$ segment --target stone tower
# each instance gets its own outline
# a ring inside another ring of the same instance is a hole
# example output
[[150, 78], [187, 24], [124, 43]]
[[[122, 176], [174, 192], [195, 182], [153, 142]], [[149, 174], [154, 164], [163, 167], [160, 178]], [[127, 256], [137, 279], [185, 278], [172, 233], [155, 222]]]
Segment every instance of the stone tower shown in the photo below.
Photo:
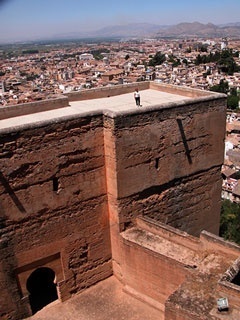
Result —
[[[1, 305], [0, 317], [6, 315], [18, 319], [29, 315], [55, 299], [64, 300], [113, 274], [125, 285], [162, 305], [184, 280], [187, 272], [173, 259], [170, 263], [179, 276], [167, 285], [168, 263], [157, 254], [147, 253], [151, 246], [146, 250], [147, 238], [142, 238], [142, 246], [137, 240], [154, 224], [167, 226], [194, 237], [199, 237], [202, 229], [218, 235], [219, 224], [221, 185], [221, 166], [223, 161], [226, 103], [225, 95], [166, 85], [159, 85], [152, 82], [142, 82], [137, 85], [141, 93], [142, 108], [135, 108], [133, 94], [136, 84], [116, 86], [112, 88], [88, 90], [55, 99], [0, 109], [0, 144], [1, 148], [0, 167], [0, 221], [1, 225], [0, 252], [2, 259], [0, 265]], [[35, 302], [35, 292], [41, 291], [35, 275], [39, 274], [56, 289], [49, 297], [49, 301]], [[139, 287], [135, 269], [142, 275], [143, 270], [149, 275], [147, 281], [153, 285], [148, 291], [144, 283]], [[164, 268], [164, 277], [154, 276], [154, 266]], [[164, 282], [164, 291], [159, 294], [156, 284], [161, 287]], [[145, 257], [147, 265], [139, 262]], [[135, 263], [127, 264], [134, 257]], [[145, 231], [139, 232], [144, 225]]]

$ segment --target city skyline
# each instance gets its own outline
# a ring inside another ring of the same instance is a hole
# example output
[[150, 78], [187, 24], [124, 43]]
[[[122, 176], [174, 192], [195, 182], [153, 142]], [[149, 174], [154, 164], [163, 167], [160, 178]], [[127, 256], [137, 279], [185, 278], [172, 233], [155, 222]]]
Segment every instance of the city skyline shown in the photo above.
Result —
[[62, 0], [41, 1], [37, 0], [33, 1], [29, 0], [0, 0], [0, 26], [2, 31], [0, 37], [0, 43], [15, 41], [21, 41], [47, 39], [52, 39], [59, 34], [91, 32], [112, 25], [125, 25], [131, 23], [150, 23], [158, 25], [172, 25], [184, 22], [194, 22], [220, 24], [232, 23], [239, 22], [239, 18], [240, 4], [239, 0], [204, 0], [196, 2], [189, 0], [172, 0], [171, 2], [155, 0], [150, 1], [129, 1], [123, 0], [117, 3], [109, 0], [82, 2], [75, 0], [66, 1]]

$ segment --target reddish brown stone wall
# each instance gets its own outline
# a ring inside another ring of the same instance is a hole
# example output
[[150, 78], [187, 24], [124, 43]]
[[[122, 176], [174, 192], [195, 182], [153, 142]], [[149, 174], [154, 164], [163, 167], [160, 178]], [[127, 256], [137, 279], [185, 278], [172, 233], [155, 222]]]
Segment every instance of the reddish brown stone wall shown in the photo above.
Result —
[[[221, 196], [221, 178], [220, 171], [223, 160], [225, 117], [225, 99], [211, 100], [205, 100], [201, 102], [186, 104], [136, 114], [120, 116], [105, 121], [105, 129], [104, 134], [105, 142], [106, 167], [108, 190], [108, 197], [114, 274], [127, 286], [132, 288], [137, 292], [163, 304], [168, 297], [184, 280], [187, 272], [184, 266], [146, 250], [131, 243], [122, 242], [120, 232], [134, 225], [136, 216], [143, 215], [178, 228], [198, 237], [202, 229], [218, 234]], [[189, 244], [189, 248], [199, 246], [195, 240], [193, 245]]]
[[175, 94], [181, 95], [194, 98], [195, 97], [200, 97], [209, 96], [210, 94], [210, 92], [202, 90], [194, 89], [190, 87], [185, 87], [162, 83], [161, 84], [154, 82], [149, 82], [149, 88], [152, 89], [170, 93]]
[[68, 97], [69, 101], [75, 101], [93, 99], [106, 97], [110, 97], [127, 93], [134, 92], [136, 86], [141, 90], [149, 89], [150, 83], [151, 82], [138, 82], [136, 85], [136, 83], [125, 85], [117, 85], [106, 88], [100, 88], [83, 90], [78, 92], [73, 92], [66, 94], [64, 94]]
[[93, 99], [97, 98], [110, 97], [127, 93], [134, 92], [135, 88], [137, 87], [141, 90], [151, 89], [180, 95], [195, 98], [193, 97], [198, 97], [210, 96], [215, 94], [206, 91], [189, 88], [184, 87], [165, 84], [158, 84], [154, 82], [150, 81], [141, 82], [124, 85], [116, 85], [111, 87], [105, 88], [88, 89], [77, 92], [71, 92], [64, 95], [68, 97], [69, 101], [75, 101]]
[[64, 300], [73, 294], [111, 275], [111, 253], [106, 190], [102, 116], [80, 118], [30, 129], [1, 136], [0, 181], [1, 227], [1, 241], [0, 245], [1, 267], [1, 299], [0, 303], [1, 309], [0, 317], [6, 313], [14, 318], [19, 318], [28, 312], [28, 305], [21, 300], [26, 293], [26, 280], [33, 270], [41, 266], [49, 266], [55, 271], [60, 290], [60, 298]]
[[[42, 124], [38, 127], [30, 126], [18, 132], [1, 132], [0, 143], [0, 178], [1, 230], [0, 253], [2, 260], [0, 266], [0, 303], [3, 307], [1, 316], [7, 315], [16, 318], [29, 314], [29, 306], [26, 295], [26, 280], [33, 270], [41, 266], [48, 266], [56, 272], [59, 298], [63, 300], [112, 274], [112, 262], [114, 274], [125, 284], [163, 303], [167, 297], [183, 280], [186, 273], [184, 268], [163, 256], [149, 252], [141, 247], [123, 242], [120, 232], [134, 225], [137, 216], [143, 215], [188, 232], [194, 235], [199, 235], [202, 229], [218, 233], [220, 206], [221, 184], [220, 170], [223, 159], [223, 147], [225, 120], [225, 98], [202, 97], [202, 101], [198, 100], [163, 106], [159, 100], [159, 109], [155, 108], [133, 113], [87, 116]], [[127, 93], [119, 87], [112, 94]], [[127, 90], [133, 90], [130, 85]]]
[[165, 256], [163, 256], [153, 251], [148, 250], [125, 240], [122, 247], [123, 254], [122, 259], [123, 283], [140, 293], [144, 296], [149, 297], [157, 302], [158, 305], [162, 305], [164, 310], [164, 305], [166, 300], [179, 286], [183, 282], [188, 271], [184, 266], [173, 260]]
[[13, 117], [40, 112], [56, 109], [63, 108], [68, 106], [68, 100], [65, 96], [61, 95], [63, 96], [58, 96], [55, 98], [39, 101], [20, 104], [12, 106], [5, 106], [7, 107], [1, 106], [0, 109], [0, 119], [7, 119]]
[[187, 310], [183, 310], [178, 308], [180, 307], [172, 305], [170, 307], [168, 304], [165, 313], [165, 320], [212, 320], [210, 319], [215, 320], [213, 319], [215, 318], [210, 318], [208, 315], [208, 318], [203, 317], [201, 314], [197, 315], [198, 314], [192, 314]]
[[225, 117], [225, 108], [222, 100], [218, 101], [205, 102], [189, 105], [179, 106], [175, 108], [154, 111], [136, 115], [119, 117], [115, 118], [108, 130], [113, 132], [107, 134], [110, 138], [111, 149], [115, 150], [116, 158], [112, 155], [112, 161], [116, 168], [116, 176], [109, 179], [114, 186], [114, 178], [117, 185], [117, 191], [109, 190], [110, 194], [115, 192], [121, 229], [122, 230], [140, 213], [188, 232], [194, 235], [199, 235], [201, 230], [207, 230], [217, 234], [219, 226], [221, 179], [220, 168], [223, 161], [223, 149]]

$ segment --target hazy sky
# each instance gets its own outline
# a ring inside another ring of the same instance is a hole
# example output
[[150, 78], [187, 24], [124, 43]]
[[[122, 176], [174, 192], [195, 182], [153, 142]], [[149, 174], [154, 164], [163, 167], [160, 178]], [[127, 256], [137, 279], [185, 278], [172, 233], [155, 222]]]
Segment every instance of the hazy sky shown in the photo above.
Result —
[[162, 25], [170, 25], [182, 22], [192, 22], [197, 21], [203, 23], [211, 22], [217, 24], [232, 22], [240, 22], [240, 0], [117, 0], [15, 0], [0, 0], [0, 42], [9, 41], [35, 39], [47, 37], [51, 37], [57, 34], [72, 32], [79, 32], [99, 29], [106, 26], [139, 22], [147, 22]]

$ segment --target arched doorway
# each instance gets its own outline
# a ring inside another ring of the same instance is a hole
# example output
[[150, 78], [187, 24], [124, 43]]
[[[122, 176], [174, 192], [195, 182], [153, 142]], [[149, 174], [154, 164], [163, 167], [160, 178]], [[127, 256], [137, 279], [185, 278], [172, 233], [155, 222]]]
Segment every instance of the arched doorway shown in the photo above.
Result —
[[59, 298], [58, 297], [57, 294], [56, 285], [54, 282], [55, 277], [55, 273], [52, 269], [45, 267], [40, 267], [31, 273], [27, 280], [26, 287], [30, 294], [29, 296], [30, 306], [31, 304], [32, 313], [34, 314], [48, 304]]

